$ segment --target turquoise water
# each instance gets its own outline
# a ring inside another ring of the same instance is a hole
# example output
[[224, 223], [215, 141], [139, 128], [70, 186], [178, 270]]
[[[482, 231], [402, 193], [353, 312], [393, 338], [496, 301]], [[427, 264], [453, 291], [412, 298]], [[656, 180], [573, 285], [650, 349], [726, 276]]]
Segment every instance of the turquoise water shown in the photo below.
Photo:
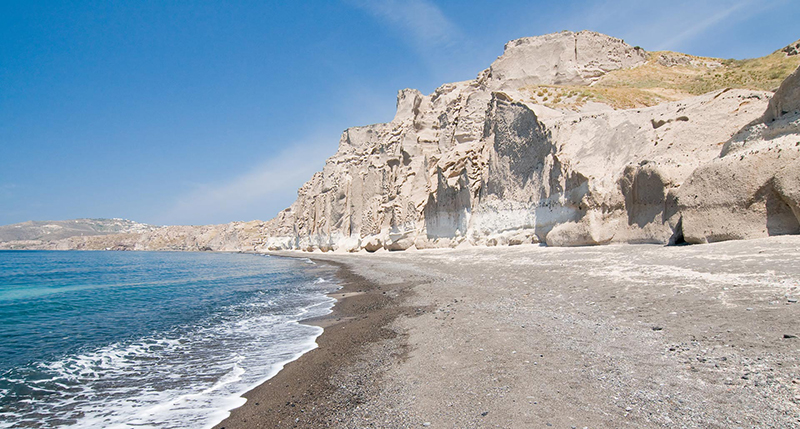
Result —
[[242, 404], [241, 394], [275, 374], [286, 362], [315, 347], [314, 341], [322, 329], [297, 323], [303, 319], [329, 313], [333, 300], [324, 295], [336, 289], [333, 270], [305, 260], [238, 254], [146, 252], [96, 252], [0, 251], [0, 428], [35, 427], [149, 427], [166, 428], [209, 427], [227, 416], [227, 410]]

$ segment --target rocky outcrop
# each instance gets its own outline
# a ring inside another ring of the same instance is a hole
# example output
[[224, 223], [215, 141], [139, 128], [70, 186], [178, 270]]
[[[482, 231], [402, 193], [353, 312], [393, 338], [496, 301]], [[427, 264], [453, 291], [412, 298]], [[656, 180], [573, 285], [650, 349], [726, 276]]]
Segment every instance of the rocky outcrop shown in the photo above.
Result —
[[678, 209], [681, 214], [683, 239], [691, 243], [704, 243], [724, 240], [755, 238], [775, 235], [800, 233], [800, 68], [786, 79], [772, 98], [764, 115], [744, 128], [726, 143], [719, 157], [697, 169], [689, 178], [678, 194]]
[[781, 52], [785, 53], [788, 56], [793, 56], [800, 55], [800, 40], [788, 45], [782, 49], [781, 48]]
[[770, 123], [781, 117], [788, 115], [796, 115], [800, 110], [800, 68], [793, 72], [790, 76], [786, 78], [770, 101], [769, 106], [762, 119], [761, 122], [766, 123]]
[[631, 68], [644, 64], [648, 58], [647, 52], [638, 47], [632, 47], [621, 40], [590, 31], [583, 31], [576, 33], [566, 31], [542, 36], [517, 39], [507, 43], [503, 54], [490, 67], [487, 75], [489, 87], [493, 89], [515, 89], [528, 85], [588, 85], [610, 71], [626, 68]]

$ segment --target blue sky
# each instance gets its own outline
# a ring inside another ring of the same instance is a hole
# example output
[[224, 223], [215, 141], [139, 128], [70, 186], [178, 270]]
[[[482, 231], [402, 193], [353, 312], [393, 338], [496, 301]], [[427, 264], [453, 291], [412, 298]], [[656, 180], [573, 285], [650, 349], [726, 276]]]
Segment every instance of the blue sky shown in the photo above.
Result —
[[800, 14], [795, 0], [675, 1], [669, 3], [626, 0], [588, 1], [438, 1], [428, 0], [271, 2], [267, 1], [102, 1], [38, 2], [6, 0], [0, 8], [0, 223], [85, 217], [121, 217], [154, 224], [201, 224], [270, 218], [294, 201], [297, 188], [335, 152], [341, 131], [350, 126], [390, 121], [394, 114], [396, 90], [409, 87], [429, 93], [442, 83], [472, 79], [498, 56], [507, 40], [559, 31], [589, 29], [615, 36], [649, 50], [669, 49], [699, 55], [732, 58], [763, 56], [800, 38]]

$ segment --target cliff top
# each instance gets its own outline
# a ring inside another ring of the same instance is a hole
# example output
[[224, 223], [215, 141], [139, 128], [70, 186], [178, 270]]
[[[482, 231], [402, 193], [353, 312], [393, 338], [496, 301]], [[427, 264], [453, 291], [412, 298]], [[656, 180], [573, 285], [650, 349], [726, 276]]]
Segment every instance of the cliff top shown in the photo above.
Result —
[[634, 67], [615, 69], [604, 74], [588, 85], [572, 84], [531, 84], [516, 89], [522, 89], [532, 102], [554, 108], [576, 109], [591, 101], [603, 103], [617, 109], [645, 107], [728, 88], [775, 91], [784, 79], [800, 66], [800, 57], [790, 49], [792, 45], [760, 58], [740, 60], [702, 57], [667, 51], [650, 52], [644, 62]]
[[610, 71], [635, 67], [647, 62], [647, 53], [639, 47], [632, 47], [620, 39], [590, 31], [563, 32], [512, 40], [505, 45], [504, 52], [490, 67], [488, 71], [490, 86], [500, 89], [505, 89], [534, 84], [577, 85], [587, 85], [595, 81]]

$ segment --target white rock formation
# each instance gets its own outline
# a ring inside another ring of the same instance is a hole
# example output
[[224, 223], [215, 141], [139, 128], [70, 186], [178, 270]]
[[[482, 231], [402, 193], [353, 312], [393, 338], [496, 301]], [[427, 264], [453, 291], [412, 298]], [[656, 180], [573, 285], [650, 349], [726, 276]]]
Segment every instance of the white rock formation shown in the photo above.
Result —
[[496, 60], [488, 70], [488, 86], [492, 89], [515, 89], [527, 85], [587, 85], [613, 70], [636, 67], [646, 62], [649, 56], [642, 48], [628, 46], [624, 41], [591, 31], [583, 31], [576, 33], [566, 31], [541, 36], [522, 38], [506, 43], [503, 55]]
[[462, 244], [495, 245], [544, 242], [559, 246], [628, 242], [670, 243], [682, 238], [680, 205], [676, 199], [681, 185], [698, 167], [714, 160], [734, 133], [763, 115], [772, 93], [746, 90], [723, 90], [677, 102], [633, 110], [589, 109], [579, 112], [555, 110], [529, 103], [519, 87], [533, 83], [587, 84], [613, 69], [636, 67], [646, 59], [646, 53], [607, 36], [589, 32], [566, 32], [508, 42], [504, 54], [475, 80], [444, 85], [428, 96], [411, 89], [399, 91], [396, 117], [389, 123], [348, 129], [343, 133], [337, 153], [298, 192], [298, 200], [266, 225], [268, 249], [339, 250], [345, 251], [445, 247]]
[[678, 193], [678, 209], [682, 216], [682, 236], [689, 243], [702, 243], [733, 239], [747, 239], [775, 235], [800, 233], [800, 68], [787, 78], [775, 94], [763, 116], [744, 128], [726, 143], [719, 157], [697, 169]]

